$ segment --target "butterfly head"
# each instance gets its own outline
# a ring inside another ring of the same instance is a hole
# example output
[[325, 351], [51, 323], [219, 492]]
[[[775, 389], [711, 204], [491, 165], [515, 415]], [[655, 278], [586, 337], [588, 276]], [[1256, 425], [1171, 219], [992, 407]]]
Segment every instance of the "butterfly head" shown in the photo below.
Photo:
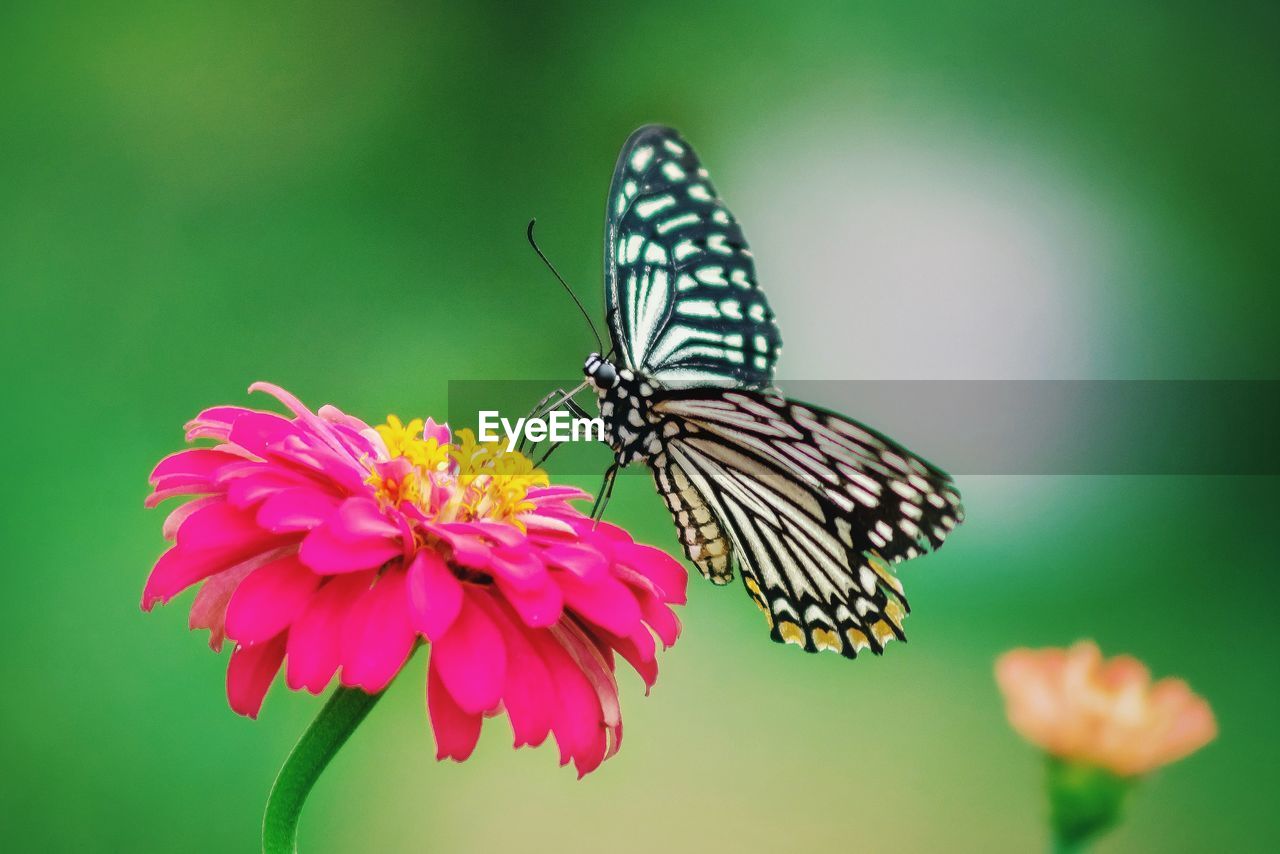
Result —
[[617, 371], [613, 364], [603, 358], [597, 353], [591, 353], [584, 364], [584, 374], [595, 389], [602, 391], [612, 388], [618, 384], [619, 380]]

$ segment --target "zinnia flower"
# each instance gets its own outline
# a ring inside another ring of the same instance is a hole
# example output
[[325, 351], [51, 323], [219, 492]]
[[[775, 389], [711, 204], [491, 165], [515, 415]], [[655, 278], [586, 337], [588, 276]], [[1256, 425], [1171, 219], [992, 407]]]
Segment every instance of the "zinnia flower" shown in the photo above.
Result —
[[320, 694], [337, 674], [342, 685], [377, 694], [395, 677], [420, 642], [430, 643], [426, 702], [440, 758], [466, 759], [475, 747], [483, 718], [506, 711], [517, 746], [538, 744], [554, 734], [563, 764], [573, 761], [581, 777], [617, 751], [623, 737], [614, 656], [623, 657], [651, 687], [657, 676], [655, 637], [669, 648], [681, 628], [670, 606], [685, 602], [685, 571], [673, 558], [606, 523], [595, 524], [569, 503], [588, 496], [576, 489], [553, 486], [525, 457], [477, 442], [464, 430], [455, 445], [446, 426], [392, 418], [376, 429], [327, 405], [314, 413], [284, 390], [261, 382], [250, 388], [275, 396], [293, 416], [230, 406], [207, 409], [187, 426], [187, 440], [212, 439], [215, 445], [180, 451], [162, 460], [152, 473], [149, 507], [175, 496], [196, 496], [170, 512], [163, 529], [173, 544], [156, 562], [141, 597], [144, 611], [199, 583], [190, 614], [191, 627], [208, 629], [215, 650], [228, 638], [236, 643], [227, 670], [227, 696], [234, 711], [254, 718], [282, 666], [287, 686]]
[[1094, 642], [1080, 641], [1068, 649], [1017, 649], [1001, 655], [996, 666], [996, 679], [1005, 698], [1009, 722], [1022, 737], [1056, 757], [1103, 768], [1123, 777], [1144, 774], [1196, 751], [1216, 737], [1216, 722], [1207, 701], [1193, 693], [1183, 680], [1169, 677], [1153, 683], [1146, 667], [1135, 658], [1122, 655], [1105, 661]]

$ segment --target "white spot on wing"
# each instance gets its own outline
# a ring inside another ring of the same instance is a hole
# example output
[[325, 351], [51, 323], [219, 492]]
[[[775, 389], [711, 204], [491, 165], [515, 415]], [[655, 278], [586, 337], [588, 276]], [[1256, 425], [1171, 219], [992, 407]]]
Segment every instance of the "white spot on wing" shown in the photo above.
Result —
[[657, 233], [663, 234], [681, 227], [697, 223], [700, 218], [696, 213], [690, 212], [667, 220], [661, 223], [657, 227]]
[[699, 281], [709, 285], [728, 285], [723, 275], [723, 268], [718, 266], [705, 266], [698, 268], [695, 272], [695, 276]]
[[678, 303], [677, 308], [677, 312], [686, 316], [703, 317], [719, 317], [720, 313], [716, 306], [715, 302], [711, 300], [689, 300], [685, 299]]
[[632, 234], [627, 240], [624, 257], [625, 263], [629, 265], [634, 263], [638, 259], [640, 250], [644, 244], [645, 239], [642, 235], [636, 234]]
[[673, 182], [683, 181], [686, 177], [684, 170], [674, 161], [667, 161], [662, 164], [662, 170], [667, 179]]
[[690, 240], [683, 240], [676, 245], [674, 252], [677, 261], [682, 261], [687, 257], [701, 252], [702, 250], [698, 247]]
[[636, 211], [641, 218], [646, 219], [650, 218], [655, 214], [675, 204], [675, 198], [669, 194], [637, 203]]
[[630, 164], [633, 170], [639, 172], [643, 171], [648, 165], [654, 153], [652, 146], [641, 146], [634, 151], [631, 157]]

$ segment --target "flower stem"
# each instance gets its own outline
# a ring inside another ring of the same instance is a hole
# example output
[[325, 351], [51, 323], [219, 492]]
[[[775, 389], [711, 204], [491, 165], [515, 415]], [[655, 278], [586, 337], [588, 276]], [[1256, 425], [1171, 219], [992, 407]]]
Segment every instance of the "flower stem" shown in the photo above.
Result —
[[1046, 765], [1052, 839], [1052, 851], [1056, 854], [1078, 854], [1089, 849], [1095, 839], [1119, 823], [1125, 799], [1134, 784], [1134, 779], [1119, 776], [1105, 769], [1080, 762], [1049, 756]]
[[1069, 840], [1055, 833], [1052, 840], [1051, 854], [1081, 854], [1087, 850], [1087, 846], [1083, 842], [1079, 841]]
[[263, 821], [262, 845], [264, 854], [293, 854], [296, 850], [297, 829], [301, 812], [306, 799], [322, 772], [381, 696], [369, 694], [359, 689], [339, 686], [290, 753], [279, 773], [270, 792]]

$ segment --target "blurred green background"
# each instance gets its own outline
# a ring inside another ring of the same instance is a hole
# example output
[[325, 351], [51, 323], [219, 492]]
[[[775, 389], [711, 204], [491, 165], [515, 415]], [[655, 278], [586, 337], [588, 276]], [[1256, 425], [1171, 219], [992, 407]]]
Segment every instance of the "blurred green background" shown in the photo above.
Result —
[[[1084, 3], [1036, 9], [1014, 3], [540, 3], [534, 16], [506, 4], [5, 4], [0, 12], [0, 356], [4, 373], [7, 488], [0, 509], [5, 547], [1, 818], [6, 850], [252, 851], [270, 779], [320, 702], [275, 686], [256, 724], [231, 714], [222, 695], [225, 661], [185, 628], [188, 597], [147, 616], [136, 603], [161, 544], [161, 514], [141, 509], [149, 466], [181, 443], [180, 424], [206, 404], [243, 401], [250, 381], [269, 378], [316, 406], [328, 401], [368, 419], [442, 413], [448, 379], [575, 377], [591, 341], [582, 321], [524, 244], [523, 224], [537, 214], [542, 244], [597, 312], [602, 206], [616, 151], [632, 128], [649, 120], [676, 124], [697, 147], [750, 235], [787, 341], [781, 373], [795, 378], [1275, 378], [1280, 354], [1276, 207], [1280, 192], [1280, 15], [1274, 3]], [[744, 593], [692, 581], [684, 635], [650, 698], [625, 677], [627, 739], [621, 754], [584, 782], [556, 767], [553, 749], [511, 752], [505, 722], [493, 722], [469, 763], [437, 765], [423, 707], [420, 654], [322, 780], [302, 820], [302, 850], [871, 850], [1028, 851], [1044, 847], [1039, 758], [1007, 729], [990, 671], [996, 654], [1015, 645], [1061, 645], [1087, 635], [1189, 681], [1218, 711], [1220, 740], [1145, 784], [1102, 851], [1275, 851], [1280, 833], [1270, 775], [1280, 760], [1276, 521], [1280, 505], [1274, 477], [962, 477], [971, 519], [943, 552], [905, 567], [911, 643], [853, 663], [773, 645]], [[625, 478], [609, 513], [645, 539], [674, 549], [674, 534], [646, 479]]]

